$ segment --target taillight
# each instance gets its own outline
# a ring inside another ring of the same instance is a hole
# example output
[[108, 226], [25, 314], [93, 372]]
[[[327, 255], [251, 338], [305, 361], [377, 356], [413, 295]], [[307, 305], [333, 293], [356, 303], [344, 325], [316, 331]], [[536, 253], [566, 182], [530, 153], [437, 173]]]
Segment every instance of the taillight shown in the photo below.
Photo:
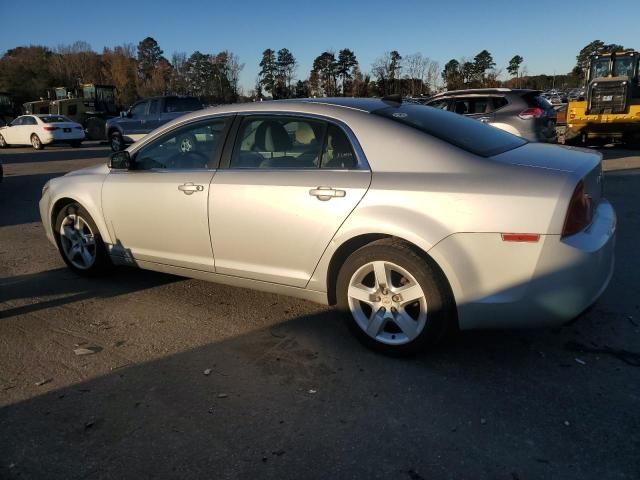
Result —
[[570, 236], [583, 230], [591, 223], [593, 215], [593, 207], [591, 197], [584, 192], [584, 182], [580, 181], [575, 190], [570, 201], [562, 233], [562, 237]]
[[47, 126], [43, 127], [44, 130], [49, 131], [54, 131], [59, 129], [59, 127]]
[[519, 118], [527, 120], [525, 119], [539, 118], [543, 116], [544, 114], [544, 110], [538, 107], [533, 107], [535, 108], [529, 108], [523, 111], [519, 114]]

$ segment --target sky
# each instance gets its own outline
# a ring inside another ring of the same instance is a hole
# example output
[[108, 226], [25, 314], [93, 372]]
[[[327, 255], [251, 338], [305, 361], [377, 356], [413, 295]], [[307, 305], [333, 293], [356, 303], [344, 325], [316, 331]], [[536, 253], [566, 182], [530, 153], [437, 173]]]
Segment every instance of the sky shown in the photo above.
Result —
[[594, 39], [640, 49], [640, 39], [636, 36], [640, 5], [637, 0], [566, 0], [546, 1], [493, 0], [422, 1], [394, 0], [341, 1], [239, 0], [220, 1], [182, 0], [78, 1], [70, 0], [60, 3], [37, 0], [19, 2], [0, 0], [0, 54], [15, 46], [42, 45], [53, 47], [81, 40], [88, 42], [97, 51], [125, 43], [136, 44], [148, 35], [157, 40], [167, 59], [174, 52], [191, 52], [215, 53], [226, 49], [234, 52], [245, 65], [240, 77], [241, 86], [247, 91], [254, 86], [263, 49], [289, 48], [298, 61], [297, 78], [307, 78], [314, 58], [324, 52], [349, 48], [354, 51], [363, 71], [369, 71], [374, 60], [386, 51], [397, 50], [402, 56], [418, 52], [440, 63], [440, 69], [451, 58], [473, 58], [480, 50], [487, 49], [506, 78], [506, 64], [516, 54], [523, 56], [529, 74], [564, 74], [573, 68], [578, 50]]

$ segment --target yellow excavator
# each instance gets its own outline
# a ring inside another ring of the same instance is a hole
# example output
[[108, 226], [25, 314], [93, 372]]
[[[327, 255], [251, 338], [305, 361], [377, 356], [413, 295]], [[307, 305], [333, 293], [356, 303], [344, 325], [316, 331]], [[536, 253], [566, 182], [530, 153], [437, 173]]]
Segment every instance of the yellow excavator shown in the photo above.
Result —
[[584, 97], [569, 102], [567, 106], [565, 144], [586, 144], [591, 141], [604, 141], [624, 143], [636, 143], [640, 141], [640, 79], [639, 66], [640, 54], [633, 49], [619, 52], [593, 54], [589, 61]]

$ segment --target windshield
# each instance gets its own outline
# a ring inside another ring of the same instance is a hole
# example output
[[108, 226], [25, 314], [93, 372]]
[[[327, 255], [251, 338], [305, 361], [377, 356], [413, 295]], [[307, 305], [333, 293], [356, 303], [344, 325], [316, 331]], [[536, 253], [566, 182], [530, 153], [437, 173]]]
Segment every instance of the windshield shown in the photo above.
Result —
[[70, 122], [72, 121], [63, 116], [59, 115], [55, 116], [51, 115], [47, 116], [39, 116], [40, 120], [44, 122], [45, 123], [53, 123], [66, 122]]
[[626, 57], [616, 57], [614, 65], [613, 77], [617, 77], [619, 76], [633, 78], [634, 57], [624, 56]]
[[524, 145], [526, 140], [475, 120], [457, 114], [426, 106], [411, 104], [404, 104], [399, 107], [388, 107], [377, 110], [371, 113], [378, 115], [419, 130], [474, 154], [486, 157], [493, 156]]
[[590, 79], [598, 78], [603, 77], [607, 77], [609, 72], [609, 57], [603, 57], [592, 61], [590, 73]]

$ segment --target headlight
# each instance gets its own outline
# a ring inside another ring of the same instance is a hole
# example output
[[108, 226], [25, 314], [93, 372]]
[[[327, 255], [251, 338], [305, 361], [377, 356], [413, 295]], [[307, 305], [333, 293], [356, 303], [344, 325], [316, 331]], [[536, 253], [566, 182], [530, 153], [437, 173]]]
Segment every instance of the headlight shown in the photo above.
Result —
[[48, 190], [50, 185], [50, 183], [48, 180], [44, 185], [42, 189], [42, 195], [43, 197]]

